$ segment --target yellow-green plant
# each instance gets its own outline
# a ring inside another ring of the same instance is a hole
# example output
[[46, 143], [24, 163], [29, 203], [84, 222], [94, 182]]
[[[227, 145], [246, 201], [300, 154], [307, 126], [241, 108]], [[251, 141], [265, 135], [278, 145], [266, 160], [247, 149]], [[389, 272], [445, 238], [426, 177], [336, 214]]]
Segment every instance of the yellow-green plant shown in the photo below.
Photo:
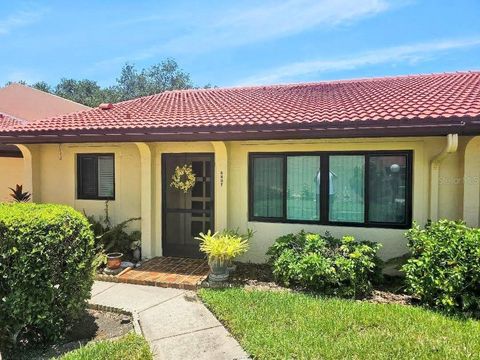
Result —
[[249, 247], [248, 240], [252, 237], [253, 233], [250, 229], [246, 234], [239, 234], [238, 231], [226, 230], [212, 234], [210, 230], [206, 234], [200, 233], [196, 239], [200, 241], [200, 250], [206, 254], [210, 261], [227, 261], [231, 260], [247, 251]]

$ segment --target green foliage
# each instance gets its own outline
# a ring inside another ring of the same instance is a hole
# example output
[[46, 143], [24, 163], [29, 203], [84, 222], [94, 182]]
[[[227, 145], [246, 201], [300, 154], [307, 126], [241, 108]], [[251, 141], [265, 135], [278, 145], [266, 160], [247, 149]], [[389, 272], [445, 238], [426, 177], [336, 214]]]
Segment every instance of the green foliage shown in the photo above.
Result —
[[146, 340], [142, 337], [133, 333], [130, 333], [119, 339], [115, 340], [106, 340], [86, 345], [86, 346], [68, 353], [60, 358], [60, 360], [110, 360], [117, 359], [140, 360], [151, 360], [153, 357], [149, 345]]
[[[122, 67], [120, 77], [116, 79], [116, 84], [108, 87], [102, 87], [95, 81], [86, 79], [78, 80], [66, 78], [62, 78], [58, 84], [52, 87], [47, 82], [41, 81], [30, 85], [34, 88], [92, 107], [96, 107], [102, 103], [113, 103], [173, 90], [191, 89], [193, 85], [189, 74], [181, 69], [176, 61], [170, 57], [158, 63], [138, 71], [134, 64], [127, 63]], [[20, 83], [27, 85], [25, 81], [17, 81]], [[212, 86], [206, 85], [206, 89]]]
[[229, 261], [246, 252], [249, 247], [248, 241], [253, 236], [253, 232], [249, 229], [246, 234], [241, 234], [236, 230], [225, 230], [219, 233], [212, 234], [210, 230], [206, 234], [200, 233], [198, 237], [194, 238], [201, 242], [200, 246], [200, 250], [206, 254], [210, 261]]
[[108, 253], [114, 252], [118, 252], [122, 253], [128, 257], [131, 256], [133, 250], [140, 246], [141, 238], [141, 231], [135, 231], [129, 232], [127, 231], [129, 223], [140, 220], [140, 218], [134, 218], [128, 219], [116, 225], [112, 225], [108, 217], [102, 217], [96, 218], [92, 215], [87, 217], [95, 236], [97, 246]]
[[66, 329], [86, 307], [86, 301], [90, 296], [90, 292], [98, 259], [96, 255], [94, 237], [87, 220], [84, 216], [68, 206], [31, 204], [0, 204], [0, 348], [20, 342], [51, 341], [60, 338]]
[[23, 192], [23, 185], [19, 185], [17, 184], [15, 188], [8, 188], [10, 189], [12, 193], [10, 195], [16, 203], [17, 202], [26, 202], [30, 201], [31, 197], [31, 194], [28, 192]]
[[99, 216], [98, 219], [92, 215], [88, 216], [84, 211], [84, 214], [90, 224], [96, 240], [96, 246], [102, 254], [106, 253], [117, 252], [123, 253], [126, 258], [131, 258], [135, 249], [141, 246], [141, 232], [137, 231], [127, 232], [128, 226], [131, 222], [140, 220], [142, 218], [134, 218], [128, 219], [116, 225], [112, 225], [109, 214], [109, 202], [105, 200], [104, 216]]
[[364, 296], [372, 291], [372, 282], [379, 279], [381, 262], [376, 254], [381, 245], [368, 241], [356, 242], [352, 236], [345, 236], [339, 240], [327, 233], [323, 236], [302, 231], [297, 234], [289, 234], [278, 238], [268, 251], [274, 275], [279, 282], [287, 286], [297, 286], [307, 289], [321, 292], [325, 294], [352, 297]]
[[441, 220], [434, 223], [429, 223], [423, 230], [416, 224], [407, 232], [408, 244], [412, 254], [411, 259], [402, 267], [406, 275], [406, 280], [409, 290], [420, 298], [422, 302], [436, 308], [449, 312], [461, 311], [466, 312], [480, 312], [480, 229], [466, 227], [465, 223], [446, 220]]

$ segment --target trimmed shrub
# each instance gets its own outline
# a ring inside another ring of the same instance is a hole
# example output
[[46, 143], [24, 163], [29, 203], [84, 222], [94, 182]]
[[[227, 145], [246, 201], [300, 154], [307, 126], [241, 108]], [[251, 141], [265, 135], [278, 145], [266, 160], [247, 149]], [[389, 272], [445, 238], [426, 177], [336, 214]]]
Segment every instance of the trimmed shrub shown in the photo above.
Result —
[[23, 204], [0, 204], [0, 341], [3, 341], [3, 347], [20, 343], [45, 342], [56, 340], [62, 336], [66, 328], [85, 310], [93, 280], [97, 257], [94, 242], [94, 237], [87, 220], [82, 214], [67, 206], [57, 205]]
[[270, 256], [270, 262], [273, 267], [273, 273], [277, 281], [286, 286], [293, 286], [321, 292], [325, 294], [349, 297], [359, 297], [369, 294], [372, 289], [372, 282], [380, 278], [380, 268], [381, 262], [376, 254], [381, 245], [368, 241], [357, 242], [352, 236], [345, 236], [339, 240], [326, 233], [324, 237], [318, 234], [301, 232], [297, 234], [291, 234], [279, 237], [266, 254]]
[[423, 230], [416, 224], [406, 234], [412, 256], [402, 268], [406, 275], [406, 282], [409, 290], [425, 304], [449, 312], [478, 312], [480, 308], [480, 229], [466, 227], [465, 223], [446, 220], [441, 220], [434, 223], [429, 223]]

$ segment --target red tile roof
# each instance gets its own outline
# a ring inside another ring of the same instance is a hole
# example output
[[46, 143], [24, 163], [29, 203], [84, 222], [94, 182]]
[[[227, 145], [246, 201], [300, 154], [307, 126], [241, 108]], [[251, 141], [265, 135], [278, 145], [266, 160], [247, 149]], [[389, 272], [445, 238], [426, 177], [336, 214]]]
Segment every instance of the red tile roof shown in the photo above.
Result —
[[24, 121], [4, 113], [0, 112], [0, 131], [12, 127], [16, 125], [20, 125], [20, 124], [24, 123]]
[[114, 104], [111, 110], [106, 106], [47, 119], [28, 124], [12, 126], [0, 132], [0, 136], [16, 133], [16, 137], [26, 133], [34, 134], [106, 134], [110, 133], [125, 134], [130, 133], [159, 134], [163, 131], [168, 133], [205, 132], [215, 133], [237, 131], [280, 131], [284, 129], [334, 129], [363, 126], [388, 126], [384, 123], [398, 126], [430, 126], [454, 124], [458, 127], [466, 121], [480, 119], [480, 71], [470, 72], [405, 76], [298, 84], [217, 89], [203, 89], [171, 91]]

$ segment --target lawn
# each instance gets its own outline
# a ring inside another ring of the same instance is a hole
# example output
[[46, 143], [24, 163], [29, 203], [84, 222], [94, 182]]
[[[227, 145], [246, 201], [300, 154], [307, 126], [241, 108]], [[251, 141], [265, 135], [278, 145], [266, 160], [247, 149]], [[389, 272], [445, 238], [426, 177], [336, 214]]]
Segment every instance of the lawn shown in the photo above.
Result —
[[59, 359], [64, 360], [110, 360], [117, 359], [140, 360], [148, 360], [153, 359], [149, 346], [146, 340], [142, 337], [133, 333], [130, 333], [117, 340], [106, 340], [86, 345], [86, 346], [68, 353]]
[[480, 322], [472, 320], [463, 320], [449, 317], [418, 307], [389, 304], [383, 305], [356, 301], [317, 297], [295, 293], [258, 291], [249, 291], [238, 288], [220, 290], [202, 289], [199, 294], [205, 303], [230, 330], [250, 355], [257, 359], [461, 359], [478, 359], [480, 355]]

